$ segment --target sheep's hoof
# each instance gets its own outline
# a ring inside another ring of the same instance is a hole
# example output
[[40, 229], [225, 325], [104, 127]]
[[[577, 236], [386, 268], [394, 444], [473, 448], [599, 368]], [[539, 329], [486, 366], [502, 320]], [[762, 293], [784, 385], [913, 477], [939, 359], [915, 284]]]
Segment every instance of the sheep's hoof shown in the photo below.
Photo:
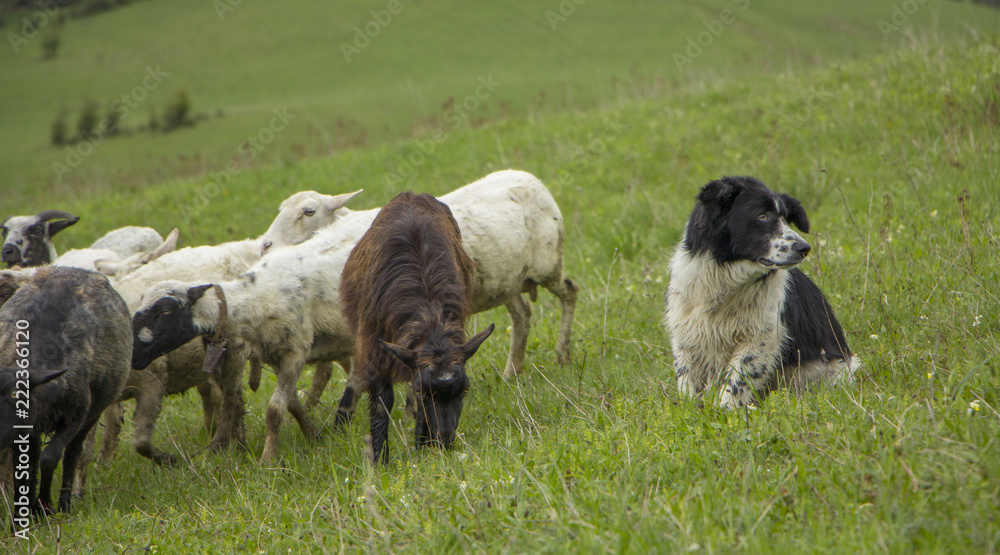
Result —
[[162, 466], [171, 467], [175, 466], [178, 462], [177, 458], [172, 455], [165, 453], [160, 453], [152, 456], [151, 458], [156, 464]]

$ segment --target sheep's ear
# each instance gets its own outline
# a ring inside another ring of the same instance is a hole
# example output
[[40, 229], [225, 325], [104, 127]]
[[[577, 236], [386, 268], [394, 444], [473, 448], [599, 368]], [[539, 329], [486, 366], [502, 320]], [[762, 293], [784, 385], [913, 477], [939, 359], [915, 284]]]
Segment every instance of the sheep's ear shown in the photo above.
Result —
[[412, 369], [417, 369], [417, 355], [415, 351], [408, 349], [404, 347], [379, 340], [379, 343], [382, 345], [398, 359]]
[[191, 305], [194, 305], [204, 294], [207, 290], [213, 287], [212, 283], [193, 287], [188, 289], [187, 294], [189, 300]]
[[329, 198], [324, 199], [324, 205], [327, 210], [334, 211], [345, 206], [350, 199], [363, 191], [363, 189], [356, 190], [358, 191], [327, 197]]
[[66, 368], [61, 370], [34, 370], [29, 373], [29, 380], [32, 388], [43, 385], [57, 378], [66, 372]]
[[173, 251], [176, 247], [179, 235], [179, 231], [177, 227], [173, 228], [168, 236], [160, 246], [150, 253], [149, 259], [143, 263], [147, 263]]
[[461, 348], [464, 360], [468, 360], [473, 356], [484, 341], [491, 335], [495, 328], [495, 325], [491, 323], [489, 327], [473, 337], [464, 345]]
[[790, 223], [795, 225], [801, 232], [808, 233], [810, 225], [806, 212], [800, 201], [787, 194], [781, 194], [780, 197], [787, 213], [786, 220]]
[[116, 276], [120, 265], [119, 263], [113, 262], [109, 259], [99, 259], [94, 262], [96, 270], [103, 275], [111, 277]]
[[49, 237], [53, 236], [64, 229], [76, 223], [79, 219], [77, 216], [72, 219], [68, 220], [61, 220], [48, 223], [48, 227]]

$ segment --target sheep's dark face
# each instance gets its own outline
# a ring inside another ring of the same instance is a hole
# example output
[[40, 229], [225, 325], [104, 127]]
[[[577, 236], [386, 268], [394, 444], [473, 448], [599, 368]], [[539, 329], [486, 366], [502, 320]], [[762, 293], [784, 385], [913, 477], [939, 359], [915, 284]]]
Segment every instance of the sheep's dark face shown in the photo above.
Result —
[[385, 344], [388, 349], [405, 364], [417, 372], [411, 383], [415, 396], [416, 446], [437, 446], [450, 448], [454, 441], [465, 398], [470, 386], [470, 382], [466, 373], [465, 364], [495, 328], [492, 324], [489, 328], [478, 334], [463, 345], [456, 345], [446, 340], [436, 340], [432, 337], [415, 350], [406, 349], [395, 345]]
[[176, 349], [195, 338], [202, 333], [194, 323], [192, 307], [211, 285], [190, 288], [186, 296], [166, 296], [158, 298], [150, 305], [136, 312], [132, 319], [133, 343], [132, 368], [139, 370], [145, 369], [154, 360]]
[[[27, 401], [30, 392], [63, 374], [65, 370], [52, 371], [44, 370], [25, 370], [14, 367], [0, 367], [0, 421], [7, 423], [27, 425], [34, 425], [39, 409], [28, 411], [28, 419], [19, 418], [17, 411], [24, 408], [25, 403], [18, 404], [18, 400]], [[11, 426], [4, 426], [0, 431], [0, 449], [11, 446], [18, 433], [25, 434], [25, 430], [16, 430]], [[25, 380], [30, 385], [30, 391], [23, 388]]]
[[0, 226], [4, 241], [0, 256], [8, 268], [15, 266], [29, 267], [42, 265], [51, 263], [55, 256], [55, 250], [51, 239], [55, 234], [77, 222], [79, 218], [61, 211], [46, 211], [34, 216], [14, 216], [6, 219]]

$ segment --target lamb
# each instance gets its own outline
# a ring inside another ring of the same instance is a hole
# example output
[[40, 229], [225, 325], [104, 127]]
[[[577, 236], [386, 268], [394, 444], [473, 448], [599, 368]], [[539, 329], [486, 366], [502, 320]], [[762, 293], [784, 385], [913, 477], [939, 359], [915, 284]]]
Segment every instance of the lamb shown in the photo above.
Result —
[[[26, 458], [30, 511], [35, 514], [53, 512], [50, 492], [52, 476], [58, 463], [63, 462], [62, 486], [58, 503], [58, 511], [69, 511], [74, 474], [85, 438], [105, 408], [117, 400], [128, 374], [131, 349], [129, 313], [124, 302], [105, 277], [97, 273], [75, 268], [47, 267], [42, 269], [0, 309], [0, 421], [33, 426], [25, 432], [7, 426], [0, 430], [0, 449], [12, 447], [16, 465]], [[41, 440], [42, 434], [51, 434], [51, 439], [42, 451]], [[36, 473], [41, 468], [41, 485], [36, 495]], [[30, 384], [30, 396], [22, 395], [26, 382]], [[17, 515], [27, 525], [28, 513]], [[26, 419], [20, 410], [28, 407]]]
[[[164, 241], [154, 229], [131, 226], [112, 231], [89, 248], [70, 250], [56, 258], [54, 265], [94, 270], [111, 277], [123, 276], [175, 249], [179, 233], [178, 228], [174, 228]], [[119, 240], [119, 244], [112, 248], [95, 246], [102, 244], [108, 245], [107, 239], [109, 236]], [[130, 247], [127, 241], [128, 235], [120, 232], [132, 230], [136, 233], [131, 237], [135, 242]], [[151, 243], [149, 232], [159, 238], [159, 242]], [[144, 250], [137, 250], [140, 246]]]
[[383, 208], [346, 260], [340, 292], [345, 317], [355, 338], [355, 366], [351, 382], [369, 395], [373, 460], [377, 463], [388, 463], [388, 423], [394, 401], [393, 382], [408, 381], [415, 395], [416, 446], [432, 444], [451, 447], [469, 384], [464, 365], [494, 329], [493, 325], [465, 342], [465, 320], [470, 311], [473, 262], [463, 250], [459, 228], [448, 207], [429, 195], [406, 192], [397, 196]]
[[[475, 263], [472, 310], [475, 314], [504, 304], [512, 319], [512, 334], [508, 358], [504, 372], [506, 378], [522, 372], [530, 324], [531, 308], [521, 295], [527, 291], [535, 301], [539, 284], [560, 298], [562, 312], [561, 326], [555, 349], [558, 362], [568, 362], [571, 357], [571, 333], [578, 286], [564, 276], [563, 255], [564, 228], [560, 211], [551, 194], [536, 176], [521, 171], [506, 170], [496, 172], [439, 198], [441, 202], [449, 206], [462, 232], [463, 246]], [[339, 219], [351, 213], [374, 221], [378, 209], [354, 212], [346, 208], [321, 208], [335, 198], [309, 191], [294, 195], [282, 204], [281, 212], [263, 238], [262, 251], [307, 238], [330, 219], [335, 227]], [[318, 368], [307, 401], [307, 407], [316, 402], [331, 377]], [[316, 210], [311, 218], [300, 217], [309, 210]]]
[[0, 258], [10, 268], [14, 266], [28, 267], [49, 264], [58, 256], [52, 240], [54, 235], [77, 222], [80, 217], [58, 210], [45, 210], [33, 216], [10, 216], [0, 223], [0, 230], [5, 240], [0, 254]]

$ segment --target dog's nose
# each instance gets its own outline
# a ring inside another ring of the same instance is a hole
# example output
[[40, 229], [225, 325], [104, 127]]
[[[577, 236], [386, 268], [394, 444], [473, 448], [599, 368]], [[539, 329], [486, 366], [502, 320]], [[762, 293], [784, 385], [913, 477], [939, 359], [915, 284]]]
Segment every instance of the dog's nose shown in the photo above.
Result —
[[793, 247], [796, 253], [798, 253], [801, 257], [805, 258], [811, 250], [811, 246], [805, 241], [801, 239], [795, 243]]

